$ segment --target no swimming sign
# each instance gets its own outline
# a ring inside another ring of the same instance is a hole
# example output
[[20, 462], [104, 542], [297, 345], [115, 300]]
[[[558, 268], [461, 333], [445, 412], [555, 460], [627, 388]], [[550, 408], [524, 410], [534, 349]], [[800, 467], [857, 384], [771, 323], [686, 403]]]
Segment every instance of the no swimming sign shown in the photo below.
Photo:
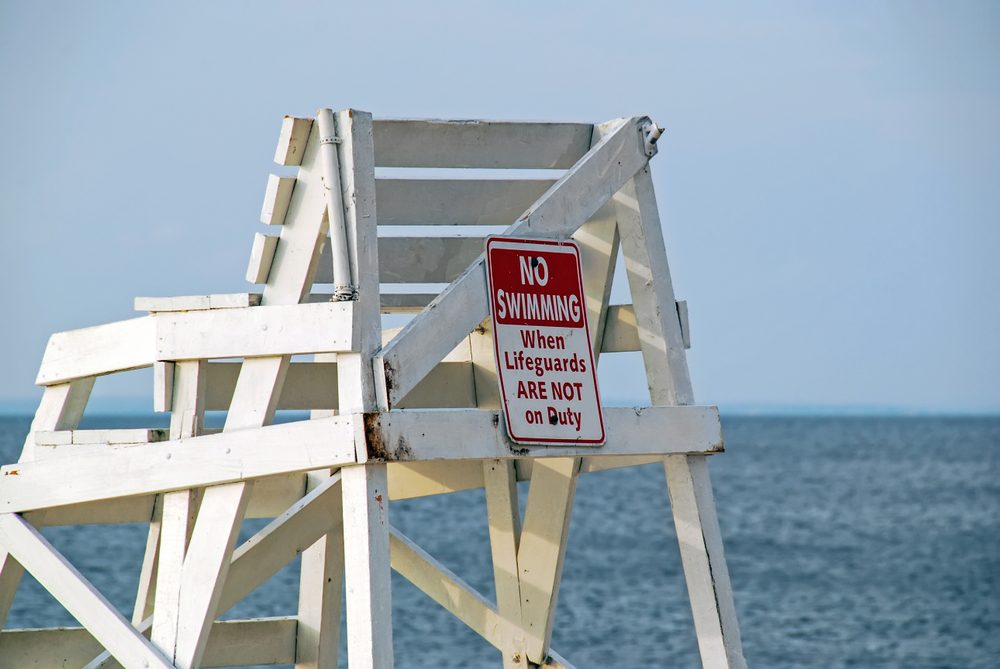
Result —
[[486, 244], [487, 271], [497, 368], [508, 433], [513, 442], [529, 444], [603, 444], [606, 438], [587, 319], [579, 250], [574, 242], [490, 237]]

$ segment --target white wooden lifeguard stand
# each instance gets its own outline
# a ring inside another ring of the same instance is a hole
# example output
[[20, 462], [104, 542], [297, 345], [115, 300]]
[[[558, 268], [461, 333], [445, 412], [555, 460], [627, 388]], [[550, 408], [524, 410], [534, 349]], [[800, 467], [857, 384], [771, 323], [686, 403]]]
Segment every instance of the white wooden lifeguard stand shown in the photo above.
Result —
[[[718, 409], [694, 405], [686, 359], [686, 309], [675, 301], [648, 164], [661, 131], [645, 116], [591, 124], [464, 121], [374, 120], [368, 112], [321, 110], [317, 119], [285, 117], [275, 160], [299, 168], [297, 176], [270, 176], [262, 217], [279, 234], [255, 238], [248, 277], [263, 293], [136, 299], [141, 318], [53, 335], [36, 381], [45, 389], [19, 462], [0, 469], [0, 628], [26, 568], [84, 627], [2, 631], [0, 667], [200, 667], [269, 663], [336, 667], [344, 582], [350, 668], [393, 666], [390, 569], [394, 569], [499, 650], [506, 669], [572, 666], [549, 646], [577, 476], [606, 469], [663, 461], [703, 666], [745, 667], [705, 455], [723, 451]], [[606, 445], [594, 447], [521, 447], [509, 442], [499, 405], [481, 237], [379, 236], [379, 226], [506, 226], [506, 236], [576, 240], [581, 248], [593, 352], [642, 351], [653, 407], [605, 409]], [[389, 501], [484, 487], [497, 595], [494, 602], [480, 594], [389, 524]], [[148, 522], [148, 539], [131, 622], [127, 620], [37, 531], [42, 525]], [[154, 366], [154, 407], [170, 413], [170, 430], [76, 430], [96, 376]], [[220, 622], [216, 619], [301, 552], [299, 606], [296, 616]], [[558, 180], [375, 178], [375, 167], [562, 169]], [[609, 305], [610, 285], [621, 247], [633, 304]], [[274, 520], [238, 547], [238, 529], [247, 516]], [[448, 284], [440, 293], [401, 293], [388, 287], [399, 283]], [[310, 420], [271, 425], [276, 409], [311, 410]], [[383, 330], [381, 313], [410, 312], [414, 317], [400, 330]], [[222, 431], [203, 428], [204, 412], [227, 410]], [[524, 516], [518, 512], [517, 480], [531, 480]]]

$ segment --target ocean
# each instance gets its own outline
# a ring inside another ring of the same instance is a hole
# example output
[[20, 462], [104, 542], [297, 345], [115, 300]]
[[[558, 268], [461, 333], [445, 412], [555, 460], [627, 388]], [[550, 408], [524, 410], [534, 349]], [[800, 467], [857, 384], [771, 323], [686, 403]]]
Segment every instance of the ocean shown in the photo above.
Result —
[[[713, 457], [710, 465], [746, 658], [754, 668], [997, 668], [1000, 658], [1000, 417], [768, 417], [723, 417], [727, 453]], [[653, 465], [580, 477], [551, 647], [579, 667], [700, 667], [661, 466]], [[391, 504], [390, 521], [490, 598], [493, 592], [483, 492], [473, 491]], [[499, 654], [395, 573], [392, 585], [396, 667], [499, 667]], [[131, 611], [145, 537], [144, 525], [46, 528], [44, 533], [127, 617]], [[294, 562], [225, 616], [235, 618], [294, 614], [297, 566]], [[71, 617], [28, 576], [15, 597], [7, 628], [75, 625]], [[0, 462], [15, 461], [31, 418], [0, 416]], [[120, 416], [88, 418], [86, 423], [108, 427], [163, 425], [163, 417]], [[247, 521], [243, 538], [260, 528], [264, 521]]]

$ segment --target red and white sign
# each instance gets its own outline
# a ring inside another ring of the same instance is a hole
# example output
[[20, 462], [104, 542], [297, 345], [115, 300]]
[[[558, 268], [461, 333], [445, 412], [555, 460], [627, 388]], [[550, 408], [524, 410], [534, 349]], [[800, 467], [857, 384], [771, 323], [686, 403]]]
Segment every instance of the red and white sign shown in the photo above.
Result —
[[486, 246], [487, 272], [496, 361], [509, 438], [518, 443], [599, 445], [605, 442], [605, 432], [587, 320], [579, 250], [574, 242], [488, 237]]

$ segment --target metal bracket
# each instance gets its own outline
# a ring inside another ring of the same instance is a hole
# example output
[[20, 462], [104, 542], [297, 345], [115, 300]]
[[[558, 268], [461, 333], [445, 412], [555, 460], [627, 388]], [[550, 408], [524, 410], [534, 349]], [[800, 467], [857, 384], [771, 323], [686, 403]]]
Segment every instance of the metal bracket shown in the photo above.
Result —
[[644, 152], [647, 157], [651, 157], [657, 153], [656, 143], [663, 134], [663, 130], [654, 123], [650, 122], [642, 127], [644, 142]]

